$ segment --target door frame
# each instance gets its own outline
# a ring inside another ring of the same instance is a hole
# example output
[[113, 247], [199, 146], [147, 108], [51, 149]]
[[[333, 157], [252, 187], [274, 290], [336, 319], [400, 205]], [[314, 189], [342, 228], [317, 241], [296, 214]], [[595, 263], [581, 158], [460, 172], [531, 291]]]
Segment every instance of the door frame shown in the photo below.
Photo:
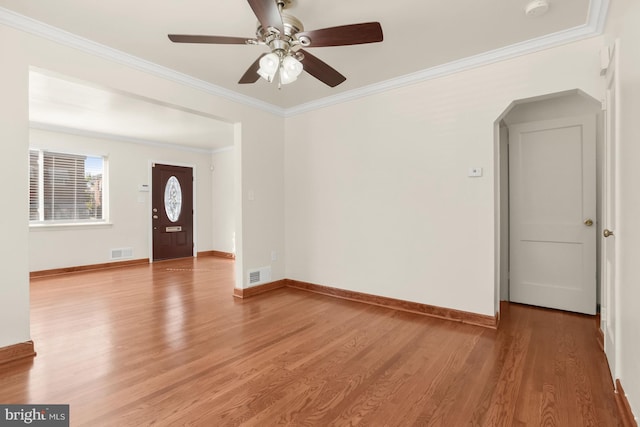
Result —
[[[620, 118], [620, 86], [618, 73], [619, 65], [619, 41], [615, 40], [612, 46], [605, 77], [605, 96], [603, 108], [605, 114], [604, 147], [605, 160], [603, 164], [603, 220], [602, 229], [610, 229], [615, 233], [620, 224], [619, 215], [620, 209], [619, 182], [620, 184], [619, 174]], [[599, 236], [603, 240], [601, 262], [601, 303], [608, 302], [602, 308], [600, 327], [603, 335], [604, 349], [614, 383], [614, 387], [617, 387], [616, 379], [620, 377], [619, 373], [620, 365], [620, 316], [619, 312], [620, 302], [619, 282], [620, 278], [619, 255], [619, 243], [614, 233], [613, 238], [613, 284], [607, 280], [607, 245], [604, 236]], [[615, 93], [614, 98], [614, 107], [615, 115], [610, 119], [609, 99], [608, 88], [612, 86]], [[604, 222], [607, 218], [607, 202], [614, 202], [614, 213], [613, 224]], [[610, 315], [613, 319], [613, 329], [612, 334], [607, 334], [609, 328], [607, 322]], [[612, 293], [613, 307], [608, 306], [609, 301], [607, 296], [610, 289]], [[608, 184], [612, 180], [614, 184], [613, 195], [609, 191]], [[609, 125], [613, 125], [614, 139], [610, 139]], [[613, 165], [614, 171], [609, 167]], [[613, 313], [608, 312], [613, 308]]]
[[193, 257], [197, 257], [197, 211], [197, 168], [195, 164], [185, 163], [163, 160], [154, 160], [152, 159], [148, 161], [148, 193], [147, 202], [145, 207], [148, 235], [148, 258], [150, 263], [153, 263], [153, 240], [152, 205], [153, 183], [152, 185], [153, 164], [162, 164], [172, 166], [192, 168], [193, 174], [193, 185], [192, 189], [193, 195]]

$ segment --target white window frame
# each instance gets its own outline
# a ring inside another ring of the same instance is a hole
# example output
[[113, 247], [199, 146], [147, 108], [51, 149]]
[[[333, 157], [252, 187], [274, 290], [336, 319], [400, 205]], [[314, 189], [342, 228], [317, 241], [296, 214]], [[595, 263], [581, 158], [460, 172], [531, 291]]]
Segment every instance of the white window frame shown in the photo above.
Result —
[[[38, 153], [38, 205], [39, 219], [35, 220], [31, 220], [29, 211], [29, 224], [30, 228], [45, 228], [54, 227], [58, 228], [83, 226], [92, 227], [98, 227], [107, 225], [111, 225], [109, 221], [109, 175], [108, 158], [106, 155], [87, 153], [70, 152], [62, 150], [47, 150], [34, 147], [29, 147], [29, 159], [34, 151]], [[44, 154], [47, 152], [62, 155], [102, 158], [102, 218], [98, 219], [48, 220], [44, 219], [44, 207], [45, 201], [44, 190]], [[31, 190], [31, 175], [29, 184]]]

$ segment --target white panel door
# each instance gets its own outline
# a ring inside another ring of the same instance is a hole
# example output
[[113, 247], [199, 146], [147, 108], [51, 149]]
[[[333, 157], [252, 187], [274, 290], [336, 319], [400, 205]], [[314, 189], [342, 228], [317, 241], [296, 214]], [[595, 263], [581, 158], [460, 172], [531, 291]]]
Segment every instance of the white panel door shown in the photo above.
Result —
[[510, 301], [588, 314], [596, 314], [596, 276], [595, 123], [595, 117], [576, 117], [514, 125], [509, 128], [510, 193]]
[[617, 141], [618, 135], [618, 82], [616, 70], [617, 56], [617, 43], [612, 56], [611, 63], [607, 71], [607, 85], [605, 123], [605, 144], [603, 200], [604, 200], [603, 217], [602, 270], [601, 328], [604, 334], [604, 342], [605, 352], [613, 379], [620, 378], [616, 371], [617, 363], [616, 358], [617, 308], [616, 259], [616, 241], [613, 232], [616, 228], [616, 213], [617, 209], [616, 184]]

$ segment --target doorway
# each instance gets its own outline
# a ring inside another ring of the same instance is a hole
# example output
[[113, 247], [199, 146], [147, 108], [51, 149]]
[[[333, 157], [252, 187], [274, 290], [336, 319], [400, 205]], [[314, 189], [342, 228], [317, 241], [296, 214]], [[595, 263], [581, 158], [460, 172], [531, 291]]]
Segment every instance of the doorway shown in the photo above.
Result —
[[580, 91], [575, 90], [527, 100], [515, 101], [499, 119], [500, 197], [500, 300], [510, 301], [588, 314], [596, 314], [599, 301], [599, 271], [600, 243], [597, 237], [601, 228], [601, 179], [603, 142], [601, 103]]
[[189, 167], [153, 163], [152, 169], [152, 248], [154, 261], [193, 256], [193, 169]]

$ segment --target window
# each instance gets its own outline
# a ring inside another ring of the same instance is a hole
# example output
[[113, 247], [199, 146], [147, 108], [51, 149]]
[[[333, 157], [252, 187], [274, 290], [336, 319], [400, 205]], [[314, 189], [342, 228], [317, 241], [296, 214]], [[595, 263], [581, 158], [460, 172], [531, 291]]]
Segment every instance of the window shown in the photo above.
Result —
[[29, 153], [30, 185], [29, 206], [29, 218], [31, 223], [66, 223], [105, 222], [103, 181], [106, 159], [102, 157], [53, 152], [49, 151], [32, 149]]

